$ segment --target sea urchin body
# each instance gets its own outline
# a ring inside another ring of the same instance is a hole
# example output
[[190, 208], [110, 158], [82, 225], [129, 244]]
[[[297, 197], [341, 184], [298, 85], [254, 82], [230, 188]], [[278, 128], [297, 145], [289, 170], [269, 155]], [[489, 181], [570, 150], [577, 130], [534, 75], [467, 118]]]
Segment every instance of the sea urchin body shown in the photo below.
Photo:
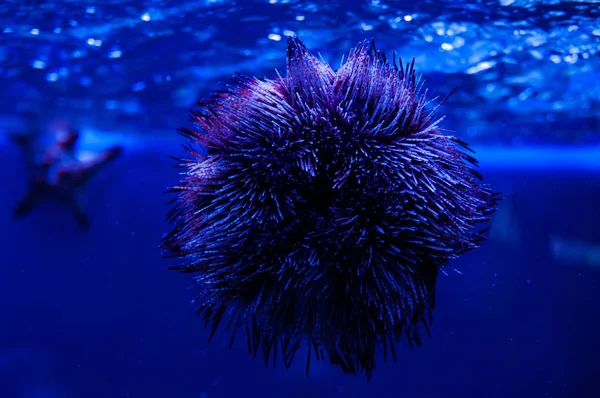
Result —
[[428, 327], [434, 302], [436, 277], [450, 259], [481, 244], [481, 231], [472, 231], [474, 225], [488, 220], [495, 205], [495, 195], [480, 183], [481, 176], [474, 170], [476, 160], [467, 153], [466, 143], [441, 132], [433, 110], [427, 110], [426, 93], [419, 83], [412, 64], [389, 64], [370, 42], [357, 46], [337, 72], [311, 54], [298, 38], [288, 39], [287, 76], [269, 80], [239, 77], [193, 114], [200, 131], [182, 130], [192, 142], [206, 148], [205, 156], [189, 147], [190, 159], [181, 159], [185, 174], [180, 184], [172, 189], [179, 194], [170, 217], [176, 226], [162, 243], [169, 255], [186, 259], [180, 270], [197, 275], [199, 313], [214, 330], [225, 317], [232, 333], [245, 326], [250, 353], [275, 360], [279, 346], [287, 367], [302, 344], [319, 359], [327, 358], [347, 373], [364, 372], [370, 378], [378, 351], [395, 355], [394, 347], [404, 333], [411, 344], [420, 344], [419, 324]]

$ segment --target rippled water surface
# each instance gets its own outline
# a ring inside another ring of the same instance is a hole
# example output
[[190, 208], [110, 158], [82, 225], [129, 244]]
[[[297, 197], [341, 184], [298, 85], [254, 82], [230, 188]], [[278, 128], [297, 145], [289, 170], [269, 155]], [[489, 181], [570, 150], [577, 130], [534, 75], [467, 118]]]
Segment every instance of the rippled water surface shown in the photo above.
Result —
[[599, 126], [597, 116], [600, 101], [600, 5], [597, 1], [517, 0], [446, 1], [372, 1], [218, 0], [185, 1], [179, 0], [106, 0], [90, 1], [4, 0], [0, 5], [0, 83], [3, 89], [0, 113], [12, 123], [16, 114], [31, 113], [48, 115], [58, 112], [74, 120], [108, 130], [131, 130], [141, 134], [151, 130], [172, 131], [194, 100], [206, 96], [235, 72], [262, 77], [274, 77], [274, 69], [284, 70], [285, 35], [298, 35], [310, 48], [320, 53], [335, 67], [351, 47], [365, 38], [374, 38], [380, 50], [409, 59], [413, 57], [429, 88], [443, 96], [458, 84], [461, 88], [448, 105], [449, 126], [477, 143], [597, 143]]

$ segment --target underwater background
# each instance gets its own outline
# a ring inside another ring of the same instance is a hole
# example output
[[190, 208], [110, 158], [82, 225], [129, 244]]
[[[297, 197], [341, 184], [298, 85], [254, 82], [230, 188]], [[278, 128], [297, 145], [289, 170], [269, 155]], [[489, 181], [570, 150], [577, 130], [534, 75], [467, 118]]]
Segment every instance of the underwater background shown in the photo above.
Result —
[[[600, 41], [600, 1], [540, 0], [423, 1], [363, 0], [310, 1], [278, 0], [106, 0], [92, 1], [2, 0], [0, 8], [0, 397], [284, 397], [600, 397]], [[336, 68], [349, 50], [362, 40], [374, 38], [378, 49], [414, 61], [427, 89], [442, 98], [459, 86], [438, 112], [446, 116], [442, 126], [471, 145], [485, 181], [504, 196], [482, 247], [451, 262], [460, 272], [439, 276], [432, 332], [416, 349], [401, 343], [397, 361], [379, 362], [370, 382], [363, 376], [345, 375], [325, 361], [313, 361], [307, 378], [304, 358], [297, 359], [292, 367], [267, 368], [249, 355], [243, 337], [229, 350], [229, 336], [221, 332], [208, 344], [209, 331], [195, 315], [193, 279], [167, 268], [180, 262], [162, 258], [159, 242], [171, 227], [165, 219], [172, 196], [164, 192], [181, 179], [172, 156], [182, 156], [185, 140], [176, 129], [190, 126], [189, 111], [197, 100], [207, 98], [236, 72], [255, 77], [276, 77], [275, 70], [285, 73], [285, 36], [296, 36]], [[52, 201], [42, 202], [23, 218], [15, 219], [12, 212], [28, 191], [28, 171], [23, 152], [9, 137], [13, 134], [55, 132], [73, 125], [81, 132], [77, 152], [97, 153], [117, 144], [124, 150], [91, 180], [84, 193], [90, 228], [81, 231], [68, 208]]]

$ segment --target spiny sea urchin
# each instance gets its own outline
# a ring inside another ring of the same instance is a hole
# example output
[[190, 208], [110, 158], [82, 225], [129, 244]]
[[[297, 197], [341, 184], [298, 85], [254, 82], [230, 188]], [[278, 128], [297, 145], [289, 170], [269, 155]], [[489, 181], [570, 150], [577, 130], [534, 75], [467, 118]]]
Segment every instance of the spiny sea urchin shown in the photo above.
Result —
[[365, 372], [369, 378], [375, 366], [375, 355], [378, 350], [395, 355], [394, 348], [404, 331], [411, 345], [420, 343], [418, 326], [430, 323], [438, 271], [459, 254], [479, 246], [482, 231], [471, 231], [474, 225], [488, 220], [496, 202], [495, 195], [478, 181], [482, 178], [473, 168], [477, 161], [465, 152], [467, 145], [457, 138], [443, 134], [419, 82], [413, 64], [391, 63], [371, 43], [365, 42], [353, 50], [337, 72], [311, 54], [298, 38], [289, 38], [287, 54], [287, 76], [268, 80], [236, 76], [225, 92], [217, 93], [211, 101], [199, 103], [200, 109], [193, 117], [200, 131], [181, 130], [194, 143], [206, 148], [206, 156], [189, 147], [190, 159], [181, 159], [185, 174], [180, 184], [172, 189], [179, 194], [170, 216], [176, 227], [162, 242], [167, 254], [187, 260], [177, 269], [197, 275], [199, 313], [214, 332], [225, 316], [233, 333], [245, 325], [250, 353], [275, 360], [279, 345], [287, 367], [303, 342], [320, 360], [326, 356], [346, 373]]

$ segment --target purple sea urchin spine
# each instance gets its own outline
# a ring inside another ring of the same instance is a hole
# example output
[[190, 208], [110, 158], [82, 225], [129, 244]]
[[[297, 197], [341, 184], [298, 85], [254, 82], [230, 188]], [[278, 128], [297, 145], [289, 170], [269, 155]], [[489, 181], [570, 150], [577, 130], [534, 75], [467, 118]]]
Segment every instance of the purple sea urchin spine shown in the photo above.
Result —
[[181, 162], [186, 174], [174, 191], [179, 197], [170, 217], [176, 226], [163, 242], [168, 254], [187, 260], [179, 269], [197, 275], [199, 313], [214, 332], [225, 314], [230, 316], [228, 327], [234, 332], [245, 324], [249, 349], [254, 356], [260, 351], [267, 363], [280, 346], [286, 367], [304, 341], [320, 360], [326, 356], [346, 373], [365, 372], [369, 378], [374, 368], [377, 349], [395, 356], [394, 347], [404, 332], [410, 343], [420, 344], [418, 326], [430, 323], [438, 270], [461, 253], [479, 246], [483, 238], [472, 226], [488, 220], [497, 200], [490, 190], [479, 183], [481, 177], [472, 167], [477, 161], [465, 151], [467, 147], [460, 139], [443, 134], [414, 71], [414, 64], [389, 64], [371, 42], [358, 45], [337, 72], [314, 57], [297, 38], [288, 39], [287, 76], [269, 80], [235, 77], [226, 92], [219, 93], [193, 114], [200, 131], [181, 130], [193, 143], [206, 147], [205, 157], [189, 147], [190, 159]]

